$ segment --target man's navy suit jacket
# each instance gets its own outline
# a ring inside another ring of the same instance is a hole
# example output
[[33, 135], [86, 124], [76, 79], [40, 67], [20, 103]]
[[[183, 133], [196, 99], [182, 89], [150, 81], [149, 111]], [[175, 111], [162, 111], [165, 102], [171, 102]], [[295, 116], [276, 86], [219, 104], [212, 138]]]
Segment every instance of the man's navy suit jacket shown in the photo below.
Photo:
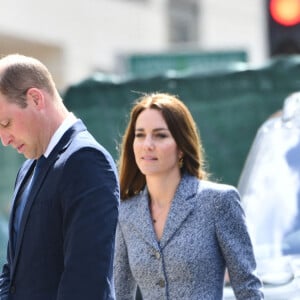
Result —
[[[114, 299], [113, 275], [112, 271], [114, 252], [115, 233], [118, 215], [119, 195], [119, 186], [115, 164], [111, 156], [88, 132], [82, 122], [78, 120], [62, 137], [47, 159], [46, 164], [31, 189], [31, 193], [24, 210], [17, 241], [15, 251], [13, 247], [13, 214], [15, 203], [13, 206], [9, 226], [9, 237], [7, 261], [0, 277], [0, 300], [73, 300]], [[26, 160], [17, 175], [13, 198], [14, 204], [18, 197], [18, 192], [34, 167], [34, 160]]]

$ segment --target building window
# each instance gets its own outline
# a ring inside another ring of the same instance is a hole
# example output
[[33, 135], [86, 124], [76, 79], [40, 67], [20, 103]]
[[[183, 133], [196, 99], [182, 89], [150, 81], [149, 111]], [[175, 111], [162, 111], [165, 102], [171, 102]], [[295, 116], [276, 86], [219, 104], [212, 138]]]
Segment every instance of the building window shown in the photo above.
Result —
[[190, 43], [194, 43], [198, 41], [198, 29], [199, 7], [198, 0], [168, 0], [169, 25], [169, 39], [170, 43], [174, 44]]

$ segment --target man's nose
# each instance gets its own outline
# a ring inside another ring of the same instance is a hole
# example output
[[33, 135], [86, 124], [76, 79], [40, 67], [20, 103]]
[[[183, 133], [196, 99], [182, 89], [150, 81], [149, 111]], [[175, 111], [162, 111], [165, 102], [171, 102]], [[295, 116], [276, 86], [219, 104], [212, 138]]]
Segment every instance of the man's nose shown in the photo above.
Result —
[[0, 133], [1, 143], [2, 141], [3, 146], [8, 146], [11, 142], [12, 138], [10, 134], [4, 133]]

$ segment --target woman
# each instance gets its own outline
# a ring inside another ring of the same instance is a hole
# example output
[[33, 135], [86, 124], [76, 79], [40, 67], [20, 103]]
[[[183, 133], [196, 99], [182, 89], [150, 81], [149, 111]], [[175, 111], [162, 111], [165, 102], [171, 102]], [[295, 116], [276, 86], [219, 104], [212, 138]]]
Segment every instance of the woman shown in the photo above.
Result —
[[171, 300], [222, 299], [225, 269], [227, 266], [236, 299], [263, 299], [260, 280], [254, 275], [255, 263], [251, 242], [247, 231], [238, 193], [233, 187], [207, 181], [207, 176], [204, 167], [203, 151], [196, 125], [187, 107], [177, 98], [169, 94], [158, 93], [142, 96], [131, 111], [130, 120], [122, 141], [119, 168], [122, 201], [117, 231], [114, 270], [116, 294], [117, 300], [134, 299], [138, 285], [144, 300], [166, 299]]

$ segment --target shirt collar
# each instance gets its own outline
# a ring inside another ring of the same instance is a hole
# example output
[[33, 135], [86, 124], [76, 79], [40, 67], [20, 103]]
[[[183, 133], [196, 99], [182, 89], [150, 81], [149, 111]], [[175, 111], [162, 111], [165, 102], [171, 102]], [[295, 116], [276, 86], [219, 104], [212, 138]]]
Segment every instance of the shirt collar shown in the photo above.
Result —
[[61, 138], [66, 131], [77, 121], [77, 119], [74, 115], [73, 113], [69, 113], [69, 114], [67, 117], [58, 128], [53, 135], [44, 154], [45, 157], [47, 158], [51, 152], [58, 143]]

